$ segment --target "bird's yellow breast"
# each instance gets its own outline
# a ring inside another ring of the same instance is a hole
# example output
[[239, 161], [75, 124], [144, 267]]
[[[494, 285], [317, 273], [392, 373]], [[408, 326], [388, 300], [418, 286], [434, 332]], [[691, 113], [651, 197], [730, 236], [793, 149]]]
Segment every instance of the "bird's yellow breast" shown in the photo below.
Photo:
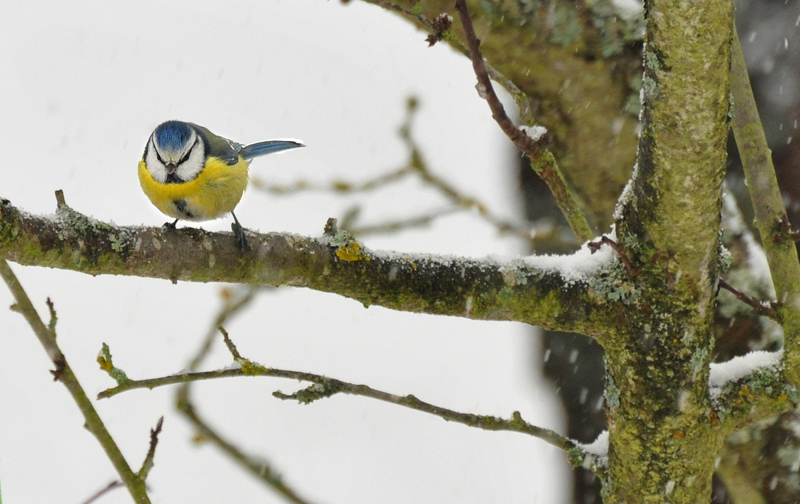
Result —
[[215, 219], [233, 211], [240, 201], [248, 183], [248, 162], [240, 156], [237, 164], [229, 165], [218, 158], [208, 157], [203, 169], [196, 178], [188, 182], [164, 184], [155, 180], [148, 170], [144, 160], [139, 162], [138, 173], [141, 187], [150, 200], [161, 212], [170, 217], [183, 220], [200, 221]]

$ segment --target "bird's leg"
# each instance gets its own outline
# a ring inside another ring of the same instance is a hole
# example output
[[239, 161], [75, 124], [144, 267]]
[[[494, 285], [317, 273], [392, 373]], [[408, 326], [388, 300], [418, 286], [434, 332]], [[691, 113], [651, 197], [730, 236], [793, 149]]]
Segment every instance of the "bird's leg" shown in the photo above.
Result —
[[247, 251], [249, 247], [245, 234], [244, 229], [239, 222], [237, 218], [232, 211], [231, 213], [235, 222], [231, 226], [237, 245], [242, 252]]
[[162, 225], [166, 229], [174, 230], [176, 229], [176, 225], [179, 219], [175, 219], [175, 221], [171, 222], [172, 223], [168, 222]]

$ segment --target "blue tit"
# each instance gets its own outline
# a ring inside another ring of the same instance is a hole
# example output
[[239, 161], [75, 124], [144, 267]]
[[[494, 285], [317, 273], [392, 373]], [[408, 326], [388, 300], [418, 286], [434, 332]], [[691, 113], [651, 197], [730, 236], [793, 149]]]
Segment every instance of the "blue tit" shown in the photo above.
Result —
[[241, 199], [248, 184], [248, 168], [252, 159], [259, 156], [303, 146], [300, 142], [285, 140], [270, 140], [247, 145], [240, 144], [214, 134], [204, 127], [182, 121], [168, 121], [159, 125], [150, 136], [138, 167], [138, 175], [142, 189], [149, 199], [162, 213], [176, 220], [164, 225], [174, 229], [178, 220], [197, 221], [214, 220], [230, 212], [234, 220], [232, 227], [239, 247], [246, 250], [247, 244], [243, 230], [233, 211]]

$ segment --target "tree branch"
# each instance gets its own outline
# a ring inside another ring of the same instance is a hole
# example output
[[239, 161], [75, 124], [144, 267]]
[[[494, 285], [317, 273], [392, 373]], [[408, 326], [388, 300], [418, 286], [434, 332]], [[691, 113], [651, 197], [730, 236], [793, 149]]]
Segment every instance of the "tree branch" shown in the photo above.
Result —
[[[605, 2], [551, 3], [541, 10], [529, 2], [486, 2], [467, 0], [472, 20], [478, 34], [490, 33], [480, 46], [490, 78], [509, 92], [516, 102], [521, 124], [543, 124], [551, 134], [553, 152], [566, 179], [591, 223], [603, 228], [612, 223], [611, 215], [618, 195], [624, 186], [635, 163], [641, 74], [642, 15], [627, 14]], [[439, 37], [435, 20], [445, 13], [457, 17], [453, 0], [364, 0], [399, 14], [418, 27]], [[455, 50], [470, 57], [460, 23], [456, 22], [440, 37]]]
[[107, 485], [88, 498], [83, 504], [91, 504], [95, 502], [108, 493], [114, 489], [122, 486], [122, 482], [116, 480], [111, 482]]
[[[400, 3], [388, 0], [364, 0], [368, 3], [372, 3], [390, 11], [398, 13], [434, 35], [438, 40], [447, 39], [453, 49], [469, 57], [469, 49], [460, 41], [451, 36], [448, 30], [444, 30], [444, 34], [440, 29], [440, 15], [432, 20], [424, 15], [419, 8], [421, 2], [416, 2], [412, 8], [405, 8]], [[492, 79], [501, 84], [506, 91], [514, 98], [521, 111], [528, 111], [530, 107], [530, 100], [516, 85], [513, 81], [507, 78], [499, 71], [487, 63], [488, 71]], [[430, 36], [424, 40], [432, 47]]]
[[278, 372], [274, 376], [290, 377], [316, 384], [291, 394], [285, 394], [279, 391], [273, 392], [274, 397], [285, 400], [295, 400], [302, 404], [308, 404], [319, 399], [327, 398], [339, 393], [366, 397], [402, 406], [436, 416], [446, 420], [485, 430], [518, 432], [538, 438], [566, 452], [579, 449], [581, 461], [587, 454], [573, 441], [549, 429], [539, 427], [524, 421], [518, 411], [513, 412], [511, 420], [493, 416], [462, 413], [422, 401], [413, 395], [400, 396], [374, 389], [366, 385], [350, 383], [314, 374], [279, 370], [268, 368], [262, 368], [268, 375], [273, 372]]
[[357, 300], [367, 306], [375, 304], [396, 310], [447, 315], [486, 320], [513, 320], [555, 329], [597, 336], [606, 318], [613, 316], [606, 301], [600, 305], [584, 281], [566, 281], [556, 269], [544, 270], [524, 261], [507, 262], [391, 252], [374, 252], [365, 248], [345, 232], [317, 239], [285, 234], [258, 234], [249, 232], [250, 251], [241, 253], [231, 233], [213, 233], [193, 228], [170, 230], [161, 228], [117, 227], [90, 219], [65, 206], [59, 207], [57, 219], [35, 217], [21, 212], [4, 199], [0, 207], [0, 256], [22, 264], [55, 267], [93, 274], [117, 274], [200, 282], [234, 282], [253, 285], [294, 286], [335, 293]]
[[731, 434], [752, 423], [766, 419], [793, 408], [800, 402], [800, 388], [788, 382], [783, 370], [768, 367], [756, 369], [742, 379], [727, 383], [719, 389], [712, 389], [712, 396], [716, 418], [711, 417], [712, 422], [721, 422], [727, 434]]
[[734, 114], [732, 123], [734, 135], [742, 162], [748, 188], [755, 213], [755, 219], [770, 268], [777, 299], [783, 305], [777, 310], [784, 331], [787, 367], [786, 372], [793, 384], [800, 385], [800, 353], [796, 350], [800, 342], [800, 264], [797, 258], [797, 251], [788, 221], [765, 136], [753, 95], [739, 39], [734, 26], [734, 33], [732, 42], [731, 87]]
[[581, 241], [591, 240], [594, 235], [580, 207], [569, 189], [552, 153], [543, 147], [540, 142], [513, 125], [502, 104], [494, 91], [480, 48], [480, 42], [477, 38], [467, 8], [465, 0], [456, 0], [456, 6], [465, 34], [474, 70], [477, 77], [479, 94], [486, 99], [492, 112], [492, 116], [511, 142], [530, 159], [532, 167], [548, 186], [572, 230]]
[[162, 429], [164, 417], [162, 415], [159, 419], [155, 428], [150, 430], [150, 441], [149, 448], [144, 461], [137, 474], [141, 480], [145, 480], [152, 469], [154, 465], [154, 460], [156, 448], [159, 440], [159, 435]]
[[718, 281], [720, 287], [730, 292], [738, 299], [754, 309], [757, 314], [775, 319], [775, 309], [779, 307], [777, 303], [770, 301], [768, 302], [769, 306], [747, 295], [730, 285], [724, 279], [720, 278]]
[[[191, 381], [183, 381], [176, 394], [176, 405], [178, 409], [194, 426], [203, 438], [210, 441], [236, 462], [252, 473], [257, 478], [290, 502], [297, 504], [309, 504], [295, 490], [285, 483], [279, 473], [269, 461], [248, 455], [235, 445], [227, 440], [204, 420], [198, 413], [191, 399]], [[194, 373], [209, 352], [217, 331], [221, 331], [228, 341], [227, 335], [222, 326], [242, 309], [250, 303], [259, 289], [253, 288], [248, 288], [243, 291], [228, 291], [224, 298], [225, 302], [188, 366], [188, 374]], [[118, 381], [119, 385], [129, 385], [128, 380]], [[234, 355], [239, 354], [233, 349]]]
[[[322, 191], [343, 194], [370, 191], [399, 181], [408, 176], [416, 175], [429, 187], [437, 191], [454, 205], [438, 210], [432, 210], [420, 216], [370, 225], [361, 225], [357, 227], [349, 221], [355, 221], [359, 213], [358, 207], [346, 213], [341, 226], [359, 237], [368, 234], [394, 232], [398, 230], [427, 225], [438, 217], [469, 209], [475, 209], [480, 218], [497, 229], [500, 234], [510, 234], [523, 239], [535, 249], [542, 233], [538, 233], [533, 222], [518, 222], [502, 218], [486, 204], [476, 197], [466, 194], [430, 169], [412, 133], [419, 102], [414, 96], [407, 99], [406, 116], [399, 130], [400, 136], [407, 148], [408, 160], [402, 167], [362, 182], [355, 182], [339, 179], [323, 184], [302, 180], [289, 185], [273, 185], [262, 182], [258, 179], [251, 179], [251, 184], [259, 189], [275, 195], [294, 194], [303, 191]], [[574, 239], [572, 245], [579, 245]]]
[[398, 405], [437, 416], [445, 420], [484, 430], [517, 432], [538, 438], [570, 454], [570, 459], [573, 463], [586, 464], [596, 472], [602, 472], [601, 465], [594, 455], [590, 454], [573, 441], [551, 430], [533, 425], [523, 420], [519, 412], [515, 411], [509, 420], [493, 416], [462, 413], [422, 401], [412, 395], [401, 396], [378, 390], [362, 384], [355, 384], [317, 374], [266, 367], [241, 357], [223, 329], [223, 334], [226, 344], [234, 357], [235, 364], [224, 369], [200, 372], [188, 372], [156, 378], [139, 380], [131, 380], [99, 393], [98, 399], [109, 398], [129, 390], [145, 388], [149, 389], [176, 384], [187, 384], [203, 380], [251, 376], [286, 378], [315, 384], [292, 394], [285, 394], [279, 391], [273, 392], [274, 397], [285, 400], [294, 400], [306, 404], [341, 393], [369, 398]]
[[[133, 472], [93, 406], [56, 342], [54, 327], [55, 317], [52, 317], [50, 329], [43, 323], [26, 293], [6, 261], [0, 258], [0, 276], [4, 280], [16, 301], [15, 308], [26, 320], [56, 368], [53, 372], [54, 379], [63, 383], [71, 395], [85, 419], [85, 426], [97, 439], [136, 503], [145, 504], [150, 503], [143, 479]], [[55, 314], [52, 303], [47, 299], [51, 314]]]
[[273, 469], [269, 463], [246, 454], [236, 446], [226, 440], [202, 419], [189, 399], [188, 390], [182, 387], [178, 394], [177, 407], [199, 432], [205, 438], [212, 442], [233, 459], [280, 494], [290, 502], [297, 504], [308, 504], [309, 502], [301, 497], [291, 488], [284, 483], [280, 475]]
[[637, 269], [638, 305], [605, 343], [607, 415], [609, 419], [609, 469], [603, 496], [613, 502], [698, 502], [710, 496], [714, 458], [724, 438], [720, 424], [709, 421], [713, 415], [708, 398], [710, 363], [713, 356], [713, 321], [718, 277], [722, 267], [719, 227], [728, 133], [730, 46], [733, 6], [729, 0], [712, 0], [705, 2], [677, 2], [670, 0], [645, 0], [646, 24], [641, 122], [637, 167], [615, 211], [617, 242], [623, 245], [632, 265]]

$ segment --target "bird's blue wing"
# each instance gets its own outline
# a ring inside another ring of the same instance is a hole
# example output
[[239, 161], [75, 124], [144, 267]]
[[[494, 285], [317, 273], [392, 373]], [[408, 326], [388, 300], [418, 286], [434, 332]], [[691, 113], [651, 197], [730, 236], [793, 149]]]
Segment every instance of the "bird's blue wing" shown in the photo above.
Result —
[[243, 147], [239, 153], [244, 158], [249, 160], [256, 157], [289, 149], [304, 147], [304, 144], [296, 141], [286, 140], [269, 140], [248, 145]]

